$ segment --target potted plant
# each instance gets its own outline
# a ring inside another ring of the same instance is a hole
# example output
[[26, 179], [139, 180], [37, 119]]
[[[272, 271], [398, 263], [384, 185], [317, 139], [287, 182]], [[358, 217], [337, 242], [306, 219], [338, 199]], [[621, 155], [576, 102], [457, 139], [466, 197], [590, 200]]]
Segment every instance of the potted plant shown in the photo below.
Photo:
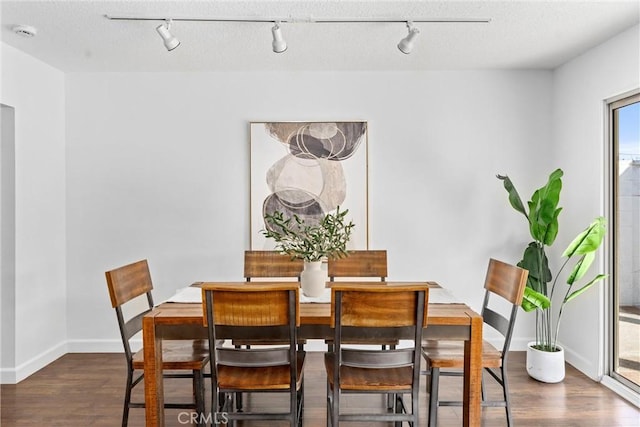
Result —
[[[551, 173], [546, 184], [534, 192], [526, 208], [509, 177], [498, 175], [509, 195], [509, 202], [514, 209], [524, 215], [528, 222], [530, 234], [534, 240], [525, 248], [523, 258], [517, 265], [530, 271], [521, 307], [527, 312], [536, 311], [536, 329], [535, 342], [529, 343], [527, 351], [527, 370], [530, 376], [543, 382], [560, 382], [564, 377], [564, 350], [557, 342], [561, 318], [566, 304], [586, 291], [595, 284], [604, 279], [607, 275], [599, 274], [578, 288], [578, 283], [585, 275], [595, 258], [595, 253], [602, 243], [606, 228], [606, 220], [602, 217], [598, 217], [584, 230], [575, 237], [562, 254], [564, 260], [554, 278], [549, 268], [546, 249], [553, 244], [558, 233], [558, 218], [562, 208], [558, 206], [562, 184], [563, 171], [558, 169]], [[567, 277], [563, 295], [559, 301], [559, 308], [556, 314], [552, 309], [552, 302], [561, 272], [574, 259], [572, 270]], [[555, 360], [554, 365], [538, 367], [538, 360], [547, 358]]]
[[326, 272], [321, 269], [322, 260], [330, 258], [341, 258], [348, 255], [346, 247], [351, 235], [352, 229], [355, 225], [350, 221], [346, 223], [346, 217], [348, 210], [341, 211], [339, 205], [335, 212], [327, 214], [319, 221], [308, 222], [296, 215], [292, 217], [287, 217], [280, 211], [264, 214], [265, 228], [261, 232], [265, 237], [274, 239], [278, 250], [289, 255], [295, 259], [303, 259], [305, 268], [301, 274], [301, 282], [303, 293], [308, 296], [315, 297], [320, 295], [325, 287], [326, 277]]

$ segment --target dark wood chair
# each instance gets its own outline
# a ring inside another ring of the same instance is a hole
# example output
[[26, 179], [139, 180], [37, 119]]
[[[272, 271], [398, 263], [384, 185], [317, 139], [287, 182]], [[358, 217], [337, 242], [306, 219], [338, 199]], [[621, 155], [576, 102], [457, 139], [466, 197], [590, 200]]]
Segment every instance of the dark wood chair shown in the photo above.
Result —
[[[248, 285], [210, 283], [203, 286], [205, 319], [210, 343], [223, 339], [261, 339], [277, 343], [288, 342], [285, 347], [266, 348], [262, 347], [250, 348], [220, 347], [210, 345], [211, 370], [212, 406], [217, 413], [223, 413], [228, 420], [289, 420], [291, 427], [302, 426], [303, 394], [303, 373], [305, 353], [296, 349], [297, 329], [300, 323], [299, 310], [299, 287], [297, 283], [267, 283]], [[233, 410], [233, 395], [261, 392], [286, 393], [289, 398], [289, 410], [264, 412], [241, 410]]]
[[[332, 325], [335, 329], [334, 342], [335, 350], [325, 354], [325, 365], [328, 383], [327, 392], [327, 425], [337, 427], [341, 421], [390, 421], [398, 423], [407, 421], [414, 426], [419, 426], [419, 403], [420, 349], [423, 328], [426, 324], [429, 290], [426, 284], [387, 285], [379, 284], [373, 286], [365, 284], [336, 283], [332, 287]], [[341, 413], [341, 395], [346, 393], [381, 394], [393, 398], [393, 409], [382, 412]], [[363, 343], [368, 337], [376, 347], [380, 336], [407, 339], [414, 344], [409, 348], [385, 350], [377, 349], [364, 350], [342, 347], [343, 340], [349, 342], [355, 339]], [[403, 394], [411, 394], [410, 410], [404, 403]]]
[[[513, 329], [528, 277], [528, 271], [494, 259], [490, 259], [484, 285], [485, 295], [481, 313], [485, 323], [499, 332], [504, 338], [502, 349], [498, 350], [487, 341], [483, 341], [483, 353], [482, 357], [483, 367], [502, 387], [503, 399], [498, 401], [486, 401], [485, 383], [483, 378], [482, 385], [482, 406], [505, 406], [508, 427], [513, 425], [511, 414], [507, 373], [507, 360]], [[428, 384], [430, 390], [429, 413], [429, 426], [437, 426], [437, 412], [439, 406], [462, 406], [462, 401], [440, 401], [438, 397], [439, 379], [440, 375], [453, 376], [462, 376], [462, 370], [464, 363], [464, 346], [462, 342], [428, 341], [423, 346], [422, 351], [427, 367], [427, 375], [431, 375]], [[489, 307], [490, 295], [498, 296], [510, 303], [510, 313], [508, 317]], [[457, 369], [452, 371], [447, 369]]]
[[[141, 382], [143, 378], [144, 358], [143, 351], [133, 352], [130, 345], [130, 339], [142, 330], [142, 319], [154, 306], [152, 294], [153, 287], [149, 270], [147, 260], [143, 260], [114, 269], [105, 273], [112, 306], [115, 309], [127, 363], [127, 376], [122, 423], [123, 427], [128, 425], [129, 408], [144, 408], [144, 402], [131, 402], [131, 394], [134, 387]], [[204, 370], [209, 361], [208, 344], [206, 340], [165, 340], [163, 344], [163, 371], [190, 371], [186, 373], [165, 373], [163, 378], [190, 378], [192, 382], [194, 401], [188, 404], [166, 403], [165, 408], [176, 408], [193, 409], [202, 415], [205, 409], [204, 400]], [[147, 308], [126, 319], [123, 313], [123, 307], [132, 300], [145, 295]]]

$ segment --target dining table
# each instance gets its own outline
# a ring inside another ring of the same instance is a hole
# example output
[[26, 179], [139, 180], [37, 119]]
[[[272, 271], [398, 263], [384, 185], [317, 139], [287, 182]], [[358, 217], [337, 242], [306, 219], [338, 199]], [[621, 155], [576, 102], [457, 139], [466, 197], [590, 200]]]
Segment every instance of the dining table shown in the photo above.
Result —
[[[463, 426], [481, 426], [482, 339], [483, 318], [465, 303], [438, 296], [447, 290], [435, 282], [418, 282], [428, 284], [430, 291], [426, 326], [423, 330], [423, 340], [447, 340], [464, 341]], [[184, 301], [178, 298], [158, 305], [143, 317], [143, 333], [145, 408], [146, 427], [164, 427], [164, 402], [162, 360], [162, 339], [182, 339], [207, 338], [206, 329], [203, 325], [203, 310], [201, 301]], [[331, 303], [326, 300], [315, 301], [301, 296], [300, 307], [300, 324], [297, 338], [309, 340], [318, 339], [324, 340], [334, 338], [331, 326]], [[191, 291], [199, 292], [198, 288], [208, 282], [196, 282], [189, 287]], [[385, 282], [381, 285], [401, 284], [405, 282]], [[249, 286], [246, 282], [224, 282]]]

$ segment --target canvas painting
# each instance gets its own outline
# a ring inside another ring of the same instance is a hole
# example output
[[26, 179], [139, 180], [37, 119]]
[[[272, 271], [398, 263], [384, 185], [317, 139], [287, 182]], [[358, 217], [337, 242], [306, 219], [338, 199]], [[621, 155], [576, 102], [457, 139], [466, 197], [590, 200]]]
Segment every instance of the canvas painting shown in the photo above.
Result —
[[265, 213], [282, 212], [289, 217], [296, 215], [308, 222], [317, 221], [326, 214], [335, 211], [339, 205], [341, 211], [349, 209], [348, 217], [355, 225], [348, 249], [368, 249], [368, 130], [366, 121], [347, 122], [252, 122], [250, 126], [251, 148], [251, 250], [269, 250], [274, 248], [274, 243], [262, 235]]

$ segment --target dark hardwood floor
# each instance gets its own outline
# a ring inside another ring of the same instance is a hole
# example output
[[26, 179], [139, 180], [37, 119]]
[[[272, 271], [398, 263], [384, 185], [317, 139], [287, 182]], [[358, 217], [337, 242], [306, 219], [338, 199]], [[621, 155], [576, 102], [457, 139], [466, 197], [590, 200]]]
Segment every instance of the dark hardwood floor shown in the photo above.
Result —
[[[0, 425], [5, 426], [120, 426], [125, 376], [125, 361], [121, 354], [68, 354], [16, 385], [1, 385], [0, 390]], [[604, 426], [609, 427], [640, 426], [640, 411], [605, 387], [589, 379], [568, 365], [567, 378], [560, 384], [543, 384], [528, 378], [524, 365], [524, 353], [514, 351], [509, 367], [513, 404], [513, 413], [516, 426], [577, 427]], [[325, 375], [320, 353], [309, 353], [305, 373], [305, 427], [325, 427]], [[363, 397], [347, 396], [345, 400], [351, 408], [368, 408], [372, 411], [382, 407], [383, 401], [377, 397]], [[461, 395], [462, 387], [460, 378], [444, 378], [441, 383], [441, 398], [454, 399]], [[448, 408], [439, 409], [439, 426], [461, 426], [461, 408]], [[503, 408], [483, 408], [483, 426], [506, 426]], [[165, 385], [167, 395], [175, 401], [177, 396], [189, 397], [190, 385], [189, 380], [173, 380], [171, 385]], [[258, 396], [245, 399], [245, 405], [275, 407], [282, 397]], [[179, 416], [180, 410], [166, 410], [167, 426], [184, 426], [187, 416]], [[144, 426], [144, 409], [131, 409], [129, 427]], [[426, 425], [426, 395], [421, 401], [421, 425]], [[499, 391], [490, 378], [487, 383], [490, 395]], [[244, 424], [258, 426], [276, 426], [276, 422]], [[389, 425], [384, 423], [368, 423], [369, 427]], [[141, 387], [137, 394], [138, 400], [142, 397]], [[353, 423], [344, 425], [363, 425]]]

